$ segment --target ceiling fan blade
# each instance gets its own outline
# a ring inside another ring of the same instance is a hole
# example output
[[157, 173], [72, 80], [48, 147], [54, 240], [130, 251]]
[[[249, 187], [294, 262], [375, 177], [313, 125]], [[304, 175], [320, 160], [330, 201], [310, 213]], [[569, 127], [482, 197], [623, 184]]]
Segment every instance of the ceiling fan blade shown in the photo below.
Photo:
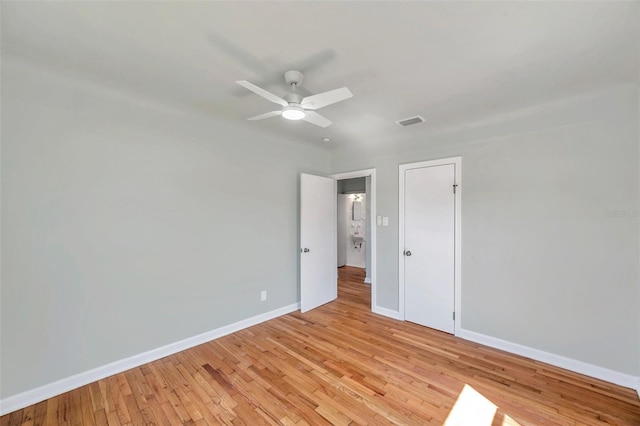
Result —
[[247, 81], [236, 81], [236, 83], [259, 95], [272, 102], [278, 104], [282, 106], [287, 106], [288, 102], [282, 98], [255, 85]]
[[324, 128], [327, 127], [332, 124], [332, 122], [314, 111], [305, 111], [305, 117], [302, 118], [303, 120], [319, 126]]
[[259, 120], [260, 120], [276, 116], [281, 115], [282, 111], [278, 110], [279, 111], [273, 111], [269, 112], [256, 116], [247, 119], [252, 121]]
[[341, 101], [350, 98], [354, 96], [346, 86], [342, 88], [333, 90], [310, 96], [303, 98], [301, 102], [301, 106], [306, 109], [315, 110]]

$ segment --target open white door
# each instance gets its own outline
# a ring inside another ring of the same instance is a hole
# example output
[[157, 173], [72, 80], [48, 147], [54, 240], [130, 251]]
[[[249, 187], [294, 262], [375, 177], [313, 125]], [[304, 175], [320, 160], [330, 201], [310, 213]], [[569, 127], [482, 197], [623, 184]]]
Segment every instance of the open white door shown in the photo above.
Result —
[[305, 174], [301, 174], [300, 212], [301, 240], [301, 312], [305, 312], [331, 301], [337, 298], [337, 267], [336, 263], [337, 255], [337, 191], [335, 179]]

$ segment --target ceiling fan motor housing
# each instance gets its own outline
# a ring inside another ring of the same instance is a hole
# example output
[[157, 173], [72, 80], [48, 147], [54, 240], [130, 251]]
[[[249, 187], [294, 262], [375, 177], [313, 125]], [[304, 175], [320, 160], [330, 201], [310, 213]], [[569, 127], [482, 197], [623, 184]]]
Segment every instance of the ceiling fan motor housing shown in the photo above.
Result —
[[300, 104], [302, 101], [303, 97], [297, 93], [296, 92], [292, 92], [287, 94], [283, 97], [289, 104]]
[[285, 72], [284, 77], [284, 78], [287, 84], [291, 86], [292, 85], [298, 86], [302, 84], [304, 78], [303, 74], [299, 71], [293, 70], [292, 70]]

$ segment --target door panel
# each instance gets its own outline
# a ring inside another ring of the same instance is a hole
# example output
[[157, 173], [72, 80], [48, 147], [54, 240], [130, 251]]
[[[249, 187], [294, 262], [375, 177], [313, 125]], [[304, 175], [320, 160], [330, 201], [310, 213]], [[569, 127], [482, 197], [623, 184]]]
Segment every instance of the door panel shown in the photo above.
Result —
[[454, 305], [455, 239], [455, 197], [452, 186], [455, 181], [455, 164], [442, 165], [405, 170], [404, 219], [404, 230], [405, 254], [404, 258], [405, 300], [405, 319], [422, 325], [451, 333], [455, 332], [453, 319]]
[[305, 174], [301, 174], [300, 212], [301, 240], [301, 311], [305, 312], [331, 301], [337, 298], [337, 246], [336, 207], [337, 193], [336, 183], [335, 179]]

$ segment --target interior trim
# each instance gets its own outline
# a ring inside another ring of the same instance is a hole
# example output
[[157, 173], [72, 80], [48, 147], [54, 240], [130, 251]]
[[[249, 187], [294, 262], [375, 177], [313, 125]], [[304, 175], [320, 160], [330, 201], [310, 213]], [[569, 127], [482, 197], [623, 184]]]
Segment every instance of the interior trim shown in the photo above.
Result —
[[465, 329], [461, 327], [455, 335], [458, 337], [511, 353], [519, 355], [571, 371], [618, 385], [636, 390], [640, 397], [640, 377], [635, 376], [559, 355], [501, 339]]
[[404, 318], [402, 316], [399, 311], [397, 311], [382, 307], [378, 306], [374, 306], [371, 312], [381, 315], [394, 319], [402, 321], [404, 321]]

